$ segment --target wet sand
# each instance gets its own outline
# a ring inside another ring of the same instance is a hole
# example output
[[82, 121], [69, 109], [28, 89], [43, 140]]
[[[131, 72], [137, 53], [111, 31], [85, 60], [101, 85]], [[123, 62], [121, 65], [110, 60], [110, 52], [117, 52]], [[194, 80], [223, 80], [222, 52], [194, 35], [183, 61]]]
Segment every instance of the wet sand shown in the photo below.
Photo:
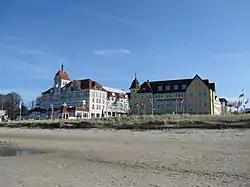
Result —
[[193, 130], [151, 131], [143, 132], [123, 131], [80, 130], [68, 130], [14, 129], [0, 128], [0, 146], [5, 146], [22, 149], [36, 149], [46, 153], [12, 157], [0, 157], [0, 187], [17, 187], [21, 186], [30, 187], [77, 187], [84, 186], [88, 187], [97, 186], [103, 187], [136, 186], [144, 187], [201, 186], [213, 186], [242, 187], [250, 186], [250, 130]]

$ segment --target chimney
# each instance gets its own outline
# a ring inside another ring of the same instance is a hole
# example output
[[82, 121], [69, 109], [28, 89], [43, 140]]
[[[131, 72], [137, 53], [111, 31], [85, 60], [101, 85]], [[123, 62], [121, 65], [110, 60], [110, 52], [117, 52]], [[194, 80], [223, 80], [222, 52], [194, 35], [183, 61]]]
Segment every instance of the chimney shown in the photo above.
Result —
[[61, 68], [62, 73], [64, 70], [63, 71], [64, 65], [62, 63]]

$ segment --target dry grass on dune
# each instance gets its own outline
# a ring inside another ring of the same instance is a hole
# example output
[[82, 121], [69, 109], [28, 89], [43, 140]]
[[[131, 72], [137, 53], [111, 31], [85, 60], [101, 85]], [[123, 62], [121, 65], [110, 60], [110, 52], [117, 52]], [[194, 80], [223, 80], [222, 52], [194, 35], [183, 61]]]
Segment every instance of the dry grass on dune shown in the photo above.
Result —
[[126, 129], [154, 129], [177, 128], [205, 128], [209, 129], [214, 128], [250, 128], [250, 115], [243, 114], [241, 115], [229, 115], [225, 116], [205, 115], [165, 115], [143, 116], [135, 116], [114, 118], [98, 119], [90, 119], [86, 120], [82, 119], [66, 120], [40, 120], [20, 121], [16, 121], [1, 123], [1, 126], [6, 127], [17, 127], [40, 128], [103, 128]]

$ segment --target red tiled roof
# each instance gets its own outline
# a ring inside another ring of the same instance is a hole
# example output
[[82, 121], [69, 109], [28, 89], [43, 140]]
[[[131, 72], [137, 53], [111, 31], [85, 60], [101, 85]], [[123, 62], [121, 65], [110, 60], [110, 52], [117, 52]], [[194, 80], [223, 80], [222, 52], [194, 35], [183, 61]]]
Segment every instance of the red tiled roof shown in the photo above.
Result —
[[[100, 89], [98, 90], [102, 89], [102, 85], [97, 82], [90, 79], [84, 79], [82, 80], [75, 80], [76, 84], [77, 83], [81, 89]], [[65, 86], [68, 87], [74, 82], [74, 81], [71, 81], [70, 83]]]
[[128, 94], [126, 93], [121, 93], [111, 92], [107, 91], [107, 97], [111, 97], [122, 98], [128, 98]]
[[68, 75], [65, 71], [60, 70], [56, 73], [55, 77], [58, 76], [62, 79], [66, 80], [70, 80], [69, 76]]

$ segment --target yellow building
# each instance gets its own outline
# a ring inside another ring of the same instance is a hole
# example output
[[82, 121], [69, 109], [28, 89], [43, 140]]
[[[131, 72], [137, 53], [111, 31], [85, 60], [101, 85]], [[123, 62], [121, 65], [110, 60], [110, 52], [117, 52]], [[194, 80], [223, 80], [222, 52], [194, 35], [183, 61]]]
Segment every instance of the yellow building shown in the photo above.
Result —
[[197, 75], [195, 75], [194, 78], [190, 79], [168, 80], [164, 81], [146, 81], [140, 85], [136, 76], [130, 87], [130, 110], [131, 114], [135, 115], [150, 114], [169, 114], [176, 113], [180, 114], [184, 113], [193, 114], [214, 114], [215, 98], [215, 83], [210, 83], [208, 79], [202, 79]]

